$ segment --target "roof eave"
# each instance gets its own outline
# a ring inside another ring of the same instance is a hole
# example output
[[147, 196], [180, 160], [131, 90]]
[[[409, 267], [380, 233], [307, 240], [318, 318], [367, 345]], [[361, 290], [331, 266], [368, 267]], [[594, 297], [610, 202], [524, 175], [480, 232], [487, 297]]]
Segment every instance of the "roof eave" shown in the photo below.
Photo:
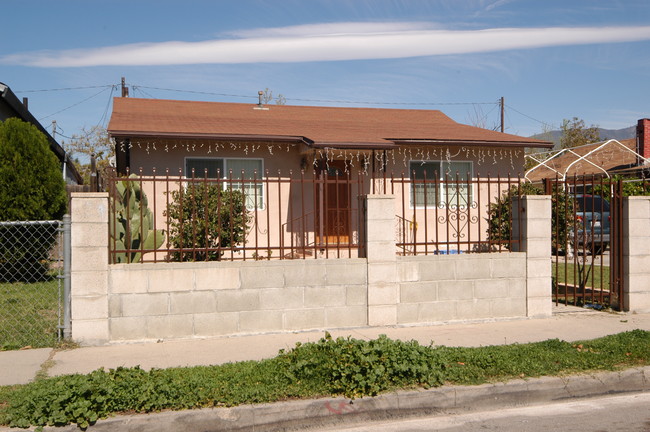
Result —
[[311, 143], [311, 141], [304, 137], [300, 136], [269, 135], [247, 134], [226, 134], [204, 133], [186, 133], [164, 132], [136, 131], [131, 131], [109, 130], [109, 135], [114, 138], [126, 138], [130, 139], [141, 138], [152, 138], [191, 139], [229, 140], [236, 141], [251, 141], [256, 140], [283, 142]]
[[551, 148], [555, 145], [551, 142], [539, 141], [506, 141], [484, 140], [466, 140], [444, 139], [391, 139], [394, 143], [402, 145], [456, 145], [471, 146], [496, 147], [541, 148]]
[[360, 150], [384, 150], [395, 149], [396, 145], [391, 142], [314, 142], [308, 146], [317, 149], [324, 149], [328, 148], [337, 149]]

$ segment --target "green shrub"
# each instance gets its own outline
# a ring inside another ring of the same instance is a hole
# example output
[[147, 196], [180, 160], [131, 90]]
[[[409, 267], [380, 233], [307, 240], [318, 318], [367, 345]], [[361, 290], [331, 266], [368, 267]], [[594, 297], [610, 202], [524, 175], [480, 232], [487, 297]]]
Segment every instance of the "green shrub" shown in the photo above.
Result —
[[[512, 201], [519, 196], [532, 195], [542, 195], [544, 191], [530, 183], [524, 183], [513, 186], [502, 194], [498, 201], [490, 204], [488, 219], [488, 237], [492, 243], [502, 243], [504, 248], [509, 248], [512, 230], [512, 220], [517, 216], [512, 214]], [[556, 251], [566, 251], [569, 238], [569, 232], [574, 220], [574, 202], [572, 197], [557, 185], [554, 185], [551, 197], [552, 201], [552, 249]]]
[[175, 249], [190, 249], [186, 251], [175, 250], [170, 258], [174, 261], [211, 261], [220, 260], [224, 250], [235, 246], [244, 242], [247, 227], [250, 217], [246, 208], [244, 194], [239, 190], [223, 189], [221, 185], [192, 182], [185, 188], [170, 193], [172, 200], [164, 214], [170, 218], [169, 239], [171, 247]]
[[[19, 119], [12, 118], [0, 123], [0, 221], [21, 221], [60, 220], [66, 210], [66, 200], [65, 185], [59, 161], [50, 148], [46, 137], [34, 126]], [[12, 225], [0, 227], [0, 273], [3, 281], [17, 281], [32, 282], [46, 279], [49, 252], [56, 239], [56, 229], [41, 229], [32, 236], [37, 227]]]
[[650, 184], [648, 179], [640, 179], [630, 176], [625, 176], [615, 175], [608, 179], [603, 179], [603, 181], [594, 184], [592, 188], [592, 193], [604, 197], [607, 201], [611, 202], [612, 186], [619, 181], [622, 181], [622, 193], [624, 197], [631, 196], [646, 196], [650, 195]]
[[413, 341], [405, 342], [391, 340], [382, 334], [377, 340], [366, 341], [350, 338], [338, 338], [334, 340], [328, 332], [318, 343], [300, 344], [288, 352], [281, 352], [278, 360], [284, 365], [285, 372], [290, 381], [299, 381], [305, 385], [320, 388], [326, 383], [328, 393], [336, 395], [340, 394], [350, 398], [360, 397], [369, 395], [373, 396], [388, 389], [405, 386], [422, 386], [429, 387], [441, 385], [445, 368], [436, 352]]
[[0, 221], [11, 221], [60, 220], [66, 210], [66, 200], [65, 185], [60, 163], [55, 154], [51, 151], [46, 137], [34, 126], [15, 118], [10, 118], [0, 124]]

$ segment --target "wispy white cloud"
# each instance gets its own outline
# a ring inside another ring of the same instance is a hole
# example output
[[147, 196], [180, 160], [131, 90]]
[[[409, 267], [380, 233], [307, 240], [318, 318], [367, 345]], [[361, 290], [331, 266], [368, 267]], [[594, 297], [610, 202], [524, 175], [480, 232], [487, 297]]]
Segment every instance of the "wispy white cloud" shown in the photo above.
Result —
[[239, 38], [291, 37], [335, 36], [361, 34], [375, 34], [403, 32], [438, 29], [442, 26], [427, 22], [342, 22], [338, 23], [330, 23], [310, 24], [282, 27], [253, 29], [232, 31], [225, 34]]
[[0, 57], [0, 63], [41, 67], [134, 66], [151, 65], [208, 64], [236, 64], [265, 62], [276, 63], [388, 59], [529, 49], [544, 47], [627, 42], [650, 40], [650, 26], [623, 27], [537, 28], [500, 28], [480, 30], [460, 31], [423, 28], [434, 25], [423, 23], [392, 23], [386, 24], [344, 23], [336, 24], [253, 30], [239, 33], [239, 38], [189, 42], [174, 41], [158, 43], [142, 43], [78, 50], [27, 52]]
[[512, 2], [514, 0], [498, 0], [493, 2], [492, 2], [485, 7], [486, 12], [487, 11], [491, 11], [493, 9], [500, 7], [504, 5]]

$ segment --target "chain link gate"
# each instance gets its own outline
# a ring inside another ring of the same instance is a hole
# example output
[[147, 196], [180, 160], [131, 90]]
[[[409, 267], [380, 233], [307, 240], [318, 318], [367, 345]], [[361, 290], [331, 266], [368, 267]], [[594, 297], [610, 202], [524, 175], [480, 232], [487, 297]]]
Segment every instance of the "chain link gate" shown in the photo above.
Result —
[[545, 180], [545, 193], [552, 196], [552, 226], [553, 250], [552, 265], [553, 299], [556, 304], [580, 306], [599, 310], [608, 307], [617, 310], [624, 310], [623, 283], [623, 227], [622, 223], [623, 203], [622, 181], [593, 176], [567, 179]]
[[64, 221], [36, 221], [0, 222], [0, 350], [26, 348], [54, 347], [63, 337], [69, 337], [69, 302], [63, 299], [69, 299], [70, 229], [69, 216], [65, 215]]

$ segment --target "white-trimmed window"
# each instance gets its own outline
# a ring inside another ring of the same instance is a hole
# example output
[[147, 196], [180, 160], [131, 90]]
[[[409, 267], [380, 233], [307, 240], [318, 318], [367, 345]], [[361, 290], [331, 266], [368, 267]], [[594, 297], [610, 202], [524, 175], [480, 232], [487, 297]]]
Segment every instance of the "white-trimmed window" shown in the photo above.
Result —
[[227, 180], [224, 184], [224, 188], [232, 187], [233, 190], [239, 190], [243, 192], [246, 200], [246, 207], [250, 210], [255, 208], [260, 209], [264, 209], [264, 190], [263, 185], [260, 181], [263, 177], [263, 159], [243, 158], [201, 158], [187, 157], [185, 160], [185, 177], [191, 178], [193, 169], [195, 178], [204, 178], [207, 169], [207, 177], [213, 179], [217, 178]]
[[412, 182], [412, 188], [410, 194], [410, 203], [411, 207], [419, 208], [441, 206], [446, 206], [450, 208], [466, 208], [471, 201], [472, 189], [468, 182], [472, 177], [472, 161], [431, 161], [422, 160], [409, 162], [409, 171]]

